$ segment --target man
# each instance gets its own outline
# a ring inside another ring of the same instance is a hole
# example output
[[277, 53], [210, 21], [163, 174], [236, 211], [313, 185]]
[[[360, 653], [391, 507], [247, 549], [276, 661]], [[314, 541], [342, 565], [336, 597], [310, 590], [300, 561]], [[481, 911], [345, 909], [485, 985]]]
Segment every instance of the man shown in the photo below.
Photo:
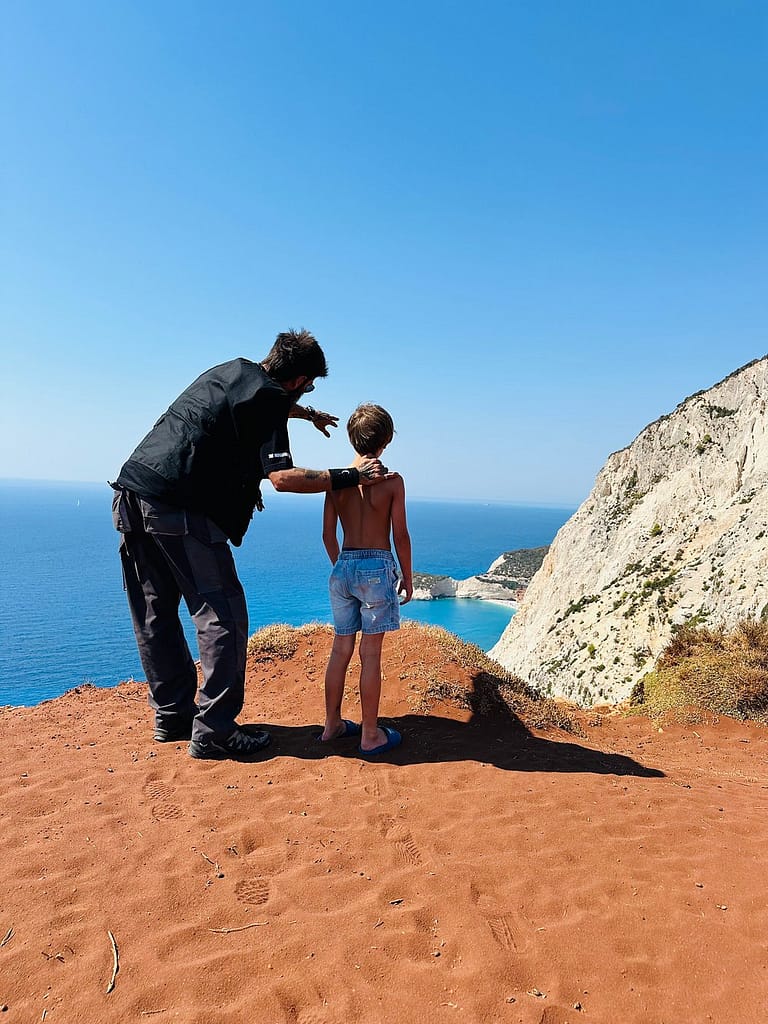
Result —
[[[207, 370], [176, 399], [124, 464], [114, 485], [113, 520], [121, 535], [120, 550], [125, 585], [141, 660], [149, 686], [149, 702], [155, 712], [155, 741], [164, 742], [190, 738], [189, 753], [194, 758], [248, 758], [271, 741], [267, 732], [237, 725], [236, 719], [243, 706], [248, 623], [246, 601], [227, 540], [239, 546], [255, 509], [262, 509], [260, 483], [267, 477], [277, 491], [315, 493], [385, 480], [387, 470], [373, 457], [354, 469], [309, 470], [293, 466], [286, 423], [290, 417], [309, 420], [327, 436], [337, 417], [295, 404], [301, 396], [313, 390], [315, 378], [328, 376], [323, 351], [309, 331], [289, 331], [279, 334], [270, 352], [260, 364], [240, 357]], [[197, 632], [203, 679], [197, 694], [197, 674], [177, 612], [183, 596]]]

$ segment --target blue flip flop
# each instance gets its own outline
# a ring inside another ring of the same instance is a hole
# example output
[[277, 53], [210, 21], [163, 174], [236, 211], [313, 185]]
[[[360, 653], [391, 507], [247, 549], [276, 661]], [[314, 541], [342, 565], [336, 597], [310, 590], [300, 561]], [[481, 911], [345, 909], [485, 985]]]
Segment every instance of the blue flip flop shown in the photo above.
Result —
[[383, 725], [382, 730], [387, 735], [387, 741], [377, 747], [370, 750], [364, 750], [360, 746], [359, 753], [364, 756], [380, 755], [389, 751], [399, 746], [402, 742], [402, 736], [397, 730]]
[[350, 720], [346, 720], [342, 719], [342, 723], [345, 727], [345, 731], [332, 739], [325, 741], [321, 739], [322, 733], [316, 735], [316, 741], [325, 744], [334, 742], [338, 740], [360, 735], [362, 730], [361, 725]]

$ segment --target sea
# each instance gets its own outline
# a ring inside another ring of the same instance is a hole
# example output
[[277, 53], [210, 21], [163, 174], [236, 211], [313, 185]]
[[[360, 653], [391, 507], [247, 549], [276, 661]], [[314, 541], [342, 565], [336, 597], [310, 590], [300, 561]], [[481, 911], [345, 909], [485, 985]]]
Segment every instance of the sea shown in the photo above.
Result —
[[[111, 522], [111, 490], [107, 484], [39, 482], [0, 480], [0, 705], [31, 706], [85, 683], [108, 687], [127, 679], [143, 679], [122, 582], [116, 535]], [[322, 495], [266, 494], [266, 511], [257, 514], [241, 547], [232, 549], [247, 596], [251, 632], [271, 623], [300, 624], [331, 621], [327, 585], [330, 566], [321, 541]], [[485, 571], [503, 551], [548, 544], [575, 509], [475, 501], [408, 500], [408, 516], [415, 571], [463, 578]], [[496, 642], [511, 618], [512, 610], [504, 605], [476, 600], [442, 599], [411, 602], [401, 610], [403, 618], [438, 625], [486, 650]], [[194, 629], [182, 605], [182, 619], [194, 658], [198, 657]]]

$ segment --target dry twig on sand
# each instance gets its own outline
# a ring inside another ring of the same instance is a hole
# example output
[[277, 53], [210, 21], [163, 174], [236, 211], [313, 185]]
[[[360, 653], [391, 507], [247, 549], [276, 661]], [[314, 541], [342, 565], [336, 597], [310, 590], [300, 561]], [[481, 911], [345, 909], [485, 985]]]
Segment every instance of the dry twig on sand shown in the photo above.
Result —
[[108, 929], [108, 936], [111, 943], [113, 955], [113, 968], [111, 977], [108, 986], [106, 990], [106, 994], [111, 993], [115, 987], [115, 981], [119, 968], [118, 950], [115, 938], [112, 932]]
[[229, 928], [217, 929], [209, 929], [209, 931], [219, 934], [228, 934], [233, 932], [237, 932], [255, 927], [264, 926], [269, 924], [269, 922], [254, 922], [247, 925]]
[[14, 932], [13, 926], [11, 926], [0, 943], [0, 947], [5, 946], [10, 940], [13, 936]]

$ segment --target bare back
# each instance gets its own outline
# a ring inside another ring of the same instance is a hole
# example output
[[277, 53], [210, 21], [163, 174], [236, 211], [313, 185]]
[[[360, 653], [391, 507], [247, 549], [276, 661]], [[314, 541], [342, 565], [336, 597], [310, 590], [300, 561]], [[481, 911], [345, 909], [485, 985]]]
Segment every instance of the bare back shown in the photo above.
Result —
[[402, 489], [402, 480], [398, 477], [373, 486], [359, 486], [328, 493], [327, 500], [331, 502], [343, 528], [343, 548], [362, 549], [366, 548], [391, 549], [390, 538], [393, 500], [396, 492]]

